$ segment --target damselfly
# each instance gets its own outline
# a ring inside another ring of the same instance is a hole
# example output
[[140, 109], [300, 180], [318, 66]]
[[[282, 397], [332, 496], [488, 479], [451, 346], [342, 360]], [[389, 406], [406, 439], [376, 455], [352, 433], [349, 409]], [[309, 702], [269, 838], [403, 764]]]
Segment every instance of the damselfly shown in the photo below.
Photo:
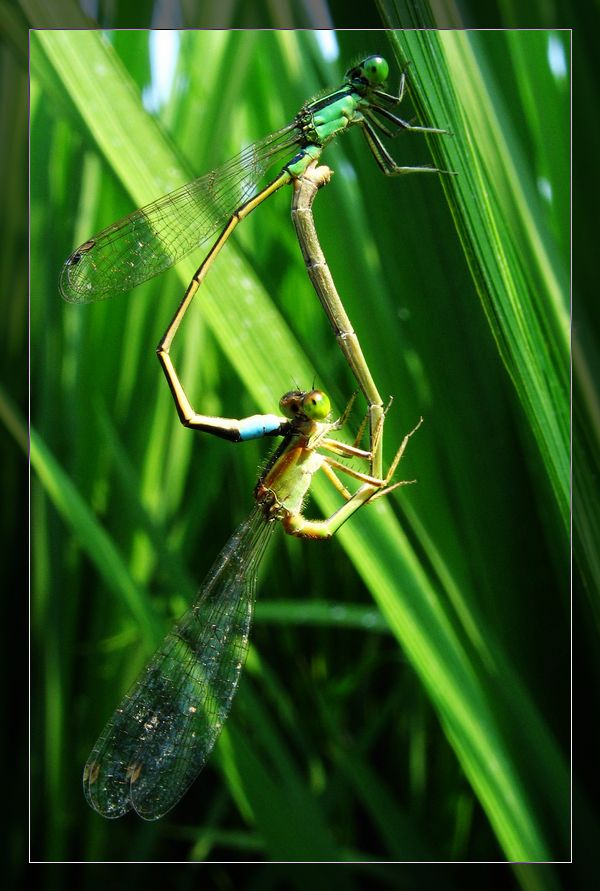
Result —
[[[173, 265], [224, 227], [197, 275], [197, 288], [212, 261], [238, 223], [278, 189], [303, 173], [311, 161], [317, 160], [327, 144], [350, 127], [360, 125], [375, 160], [385, 175], [445, 172], [429, 166], [398, 166], [383, 144], [378, 133], [394, 138], [401, 132], [442, 133], [448, 132], [437, 128], [412, 125], [394, 113], [404, 96], [405, 72], [401, 76], [398, 96], [384, 90], [389, 72], [388, 63], [382, 56], [371, 55], [348, 71], [341, 86], [321, 98], [306, 103], [289, 124], [248, 147], [222, 166], [112, 224], [79, 246], [65, 262], [60, 279], [60, 290], [66, 300], [78, 303], [92, 302], [128, 291]], [[257, 192], [257, 184], [268, 169], [285, 158], [287, 162], [274, 180]]]
[[[358, 508], [406, 482], [390, 482], [411, 434], [406, 435], [384, 479], [378, 479], [343, 464], [335, 456], [369, 461], [370, 455], [355, 444], [351, 446], [329, 436], [345, 422], [351, 405], [337, 422], [328, 422], [329, 400], [322, 391], [293, 391], [282, 397], [278, 429], [270, 432], [285, 437], [272, 456], [255, 489], [255, 507], [222, 550], [205, 579], [196, 601], [176, 624], [102, 732], [85, 766], [83, 782], [87, 802], [106, 818], [118, 818], [133, 808], [144, 820], [157, 820], [176, 804], [204, 766], [229, 713], [248, 649], [258, 568], [267, 545], [279, 523], [291, 535], [313, 539], [329, 539]], [[346, 500], [338, 510], [326, 520], [309, 520], [302, 515], [302, 505], [315, 473], [321, 468]], [[248, 430], [272, 428], [274, 415], [262, 420], [260, 415], [243, 421], [215, 419], [203, 428], [218, 435], [242, 439]], [[352, 495], [336, 474], [340, 471], [361, 484]]]

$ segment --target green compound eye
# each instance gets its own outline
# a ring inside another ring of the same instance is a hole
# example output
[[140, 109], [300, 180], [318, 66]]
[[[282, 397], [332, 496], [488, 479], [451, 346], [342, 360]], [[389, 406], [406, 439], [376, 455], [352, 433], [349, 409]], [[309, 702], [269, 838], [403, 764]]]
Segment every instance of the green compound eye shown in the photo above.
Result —
[[313, 390], [306, 394], [303, 400], [302, 407], [304, 413], [309, 419], [317, 421], [323, 420], [329, 415], [331, 408], [329, 397], [323, 391], [317, 390]]
[[389, 66], [386, 60], [382, 56], [374, 55], [365, 59], [361, 66], [365, 77], [370, 83], [379, 85], [385, 83], [389, 74]]

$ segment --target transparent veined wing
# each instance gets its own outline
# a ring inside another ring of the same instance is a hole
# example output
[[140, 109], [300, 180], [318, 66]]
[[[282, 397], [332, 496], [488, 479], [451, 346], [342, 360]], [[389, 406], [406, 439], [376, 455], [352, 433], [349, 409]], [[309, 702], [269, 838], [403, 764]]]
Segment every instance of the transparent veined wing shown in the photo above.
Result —
[[299, 131], [293, 123], [245, 148], [236, 156], [218, 168], [167, 194], [107, 227], [78, 247], [69, 257], [62, 268], [59, 284], [62, 296], [69, 302], [86, 303], [108, 298], [130, 290], [172, 266], [213, 236], [223, 227], [236, 209], [250, 199], [257, 191], [257, 185], [268, 169], [278, 161], [291, 160], [294, 148], [299, 142]]
[[97, 812], [108, 818], [120, 817], [132, 808], [146, 820], [157, 820], [176, 804], [204, 766], [229, 712], [246, 656], [253, 613], [257, 571], [268, 542], [278, 523], [266, 521], [259, 507], [255, 509], [225, 545], [201, 587], [198, 599], [176, 624], [102, 732], [85, 766], [83, 780], [86, 799]]

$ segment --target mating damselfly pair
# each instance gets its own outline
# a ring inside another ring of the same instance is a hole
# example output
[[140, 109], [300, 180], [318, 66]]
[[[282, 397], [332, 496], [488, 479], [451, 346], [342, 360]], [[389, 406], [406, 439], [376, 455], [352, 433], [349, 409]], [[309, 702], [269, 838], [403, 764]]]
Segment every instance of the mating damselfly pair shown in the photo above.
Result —
[[[360, 126], [375, 160], [385, 175], [445, 172], [433, 167], [398, 166], [382, 142], [382, 135], [393, 138], [403, 131], [445, 133], [439, 129], [411, 125], [395, 113], [404, 95], [405, 73], [401, 77], [397, 96], [386, 91], [388, 63], [374, 54], [349, 70], [340, 88], [304, 105], [290, 124], [248, 148], [221, 167], [120, 220], [83, 243], [66, 261], [60, 283], [62, 295], [71, 302], [88, 303], [130, 289], [170, 267], [221, 230], [193, 279], [157, 350], [183, 424], [234, 441], [269, 436], [284, 436], [256, 486], [254, 510], [224, 548], [202, 586], [197, 600], [174, 628], [103, 731], [85, 767], [84, 788], [88, 801], [104, 817], [118, 817], [133, 808], [145, 819], [158, 819], [178, 801], [205, 763], [228, 714], [247, 650], [257, 569], [272, 529], [281, 522], [288, 534], [311, 538], [329, 538], [358, 508], [397, 487], [390, 480], [409, 438], [403, 440], [387, 475], [381, 473], [381, 446], [384, 416], [383, 404], [332, 281], [311, 277], [340, 342], [354, 374], [369, 404], [370, 449], [347, 445], [329, 436], [344, 421], [330, 423], [328, 401], [321, 391], [292, 391], [280, 403], [284, 415], [258, 415], [240, 421], [201, 415], [192, 408], [170, 357], [170, 347], [185, 313], [214, 260], [239, 222], [282, 186], [292, 183], [295, 191], [295, 211], [310, 213], [311, 198], [303, 200], [303, 189], [320, 187], [327, 178], [316, 165], [326, 144], [350, 127]], [[301, 507], [315, 471], [323, 470], [346, 502], [328, 520], [306, 521]], [[298, 235], [309, 270], [314, 270], [314, 244], [297, 224]], [[257, 187], [267, 170], [284, 159], [286, 163], [266, 187]], [[368, 472], [356, 471], [332, 456], [368, 461]], [[356, 492], [350, 493], [337, 475], [343, 472], [360, 483]]]

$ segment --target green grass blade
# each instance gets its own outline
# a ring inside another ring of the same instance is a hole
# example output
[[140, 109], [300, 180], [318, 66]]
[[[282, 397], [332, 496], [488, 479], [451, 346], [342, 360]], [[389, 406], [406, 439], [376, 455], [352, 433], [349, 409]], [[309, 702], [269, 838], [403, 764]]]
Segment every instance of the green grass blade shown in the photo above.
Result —
[[[570, 506], [569, 483], [569, 324], [568, 271], [551, 229], [539, 184], [534, 181], [518, 134], [492, 78], [484, 45], [475, 32], [437, 32], [431, 41], [416, 34], [403, 35], [401, 55], [412, 60], [418, 74], [415, 81], [419, 90], [422, 73], [437, 70], [437, 89], [420, 92], [429, 118], [446, 123], [454, 138], [439, 145], [444, 167], [460, 174], [446, 185], [452, 192], [451, 205], [482, 305], [500, 354], [520, 398], [551, 483], [566, 532], [569, 528]], [[528, 95], [537, 88], [531, 72], [544, 71], [548, 40], [553, 40], [562, 54], [564, 69], [556, 73], [549, 88], [566, 97], [568, 86], [568, 45], [563, 38], [542, 32], [529, 38], [527, 47], [515, 37], [509, 44], [517, 75]], [[548, 190], [559, 192], [569, 165], [565, 139], [551, 157], [557, 159], [553, 180], [549, 160], [542, 165]], [[563, 116], [555, 115], [554, 132], [568, 133], [568, 105], [562, 102]], [[569, 243], [564, 201], [559, 203], [562, 240]], [[548, 145], [535, 114], [532, 137], [541, 145]], [[525, 110], [538, 108], [532, 101]]]

